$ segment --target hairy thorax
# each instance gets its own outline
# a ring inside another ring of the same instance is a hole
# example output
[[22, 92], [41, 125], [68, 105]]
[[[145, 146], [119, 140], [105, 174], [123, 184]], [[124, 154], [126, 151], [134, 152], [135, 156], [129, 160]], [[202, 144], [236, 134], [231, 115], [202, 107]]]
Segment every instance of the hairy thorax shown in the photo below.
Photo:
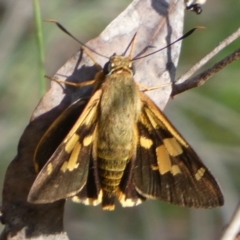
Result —
[[[100, 109], [99, 134], [100, 143], [98, 143], [98, 148], [102, 149], [102, 151], [104, 147], [109, 154], [110, 159], [111, 155], [126, 158], [130, 151], [134, 140], [134, 136], [136, 127], [136, 122], [138, 118], [141, 108], [141, 104], [137, 87], [131, 75], [127, 73], [122, 72], [119, 78], [118, 73], [113, 74], [110, 76], [108, 76], [103, 86], [103, 92], [102, 96]], [[119, 150], [119, 153], [115, 152]]]

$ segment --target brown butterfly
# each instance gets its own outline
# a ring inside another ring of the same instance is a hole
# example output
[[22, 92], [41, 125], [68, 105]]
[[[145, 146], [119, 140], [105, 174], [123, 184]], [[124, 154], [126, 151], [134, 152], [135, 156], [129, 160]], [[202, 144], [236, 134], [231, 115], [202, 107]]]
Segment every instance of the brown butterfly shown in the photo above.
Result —
[[114, 210], [116, 198], [125, 207], [135, 206], [147, 199], [157, 199], [182, 206], [200, 208], [209, 208], [223, 205], [223, 197], [220, 189], [215, 179], [190, 146], [178, 132], [152, 100], [140, 90], [133, 77], [133, 60], [138, 59], [119, 55], [113, 55], [102, 70], [96, 76], [93, 82], [94, 86], [94, 91], [89, 101], [79, 99], [63, 112], [53, 123], [44, 135], [36, 148], [34, 160], [37, 169], [42, 168], [33, 184], [28, 197], [28, 201], [34, 203], [48, 203], [63, 199], [70, 198], [74, 201], [94, 206], [101, 203], [103, 209]]

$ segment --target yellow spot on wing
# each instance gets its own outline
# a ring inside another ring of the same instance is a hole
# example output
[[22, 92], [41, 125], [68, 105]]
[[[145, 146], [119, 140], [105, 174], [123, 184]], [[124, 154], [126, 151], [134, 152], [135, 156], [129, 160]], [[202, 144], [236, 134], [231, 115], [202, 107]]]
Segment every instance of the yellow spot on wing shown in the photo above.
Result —
[[81, 144], [78, 142], [77, 142], [73, 150], [69, 159], [69, 160], [64, 162], [61, 168], [61, 171], [66, 172], [66, 170], [71, 171], [72, 171], [77, 168], [78, 168], [79, 164], [78, 162], [77, 164], [79, 153], [80, 155], [81, 148]]
[[77, 196], [75, 196], [71, 198], [72, 201], [77, 203], [81, 203], [81, 199]]
[[[68, 142], [71, 137], [72, 139], [72, 135], [74, 135], [81, 125], [86, 124], [85, 125], [89, 126], [89, 122], [93, 122], [89, 120], [92, 117], [96, 117], [97, 115], [97, 109], [100, 98], [102, 94], [102, 90], [100, 89], [98, 89], [90, 99], [87, 105], [77, 121], [69, 133], [64, 142]], [[95, 116], [93, 115], [96, 114]], [[84, 122], [85, 120], [85, 123]]]
[[47, 166], [47, 173], [49, 176], [52, 172], [53, 168], [52, 163], [49, 163]]
[[164, 114], [158, 108], [147, 95], [142, 92], [140, 92], [140, 97], [143, 102], [147, 103], [147, 107], [145, 109], [146, 114], [154, 128], [159, 128], [167, 129], [184, 147], [188, 148], [189, 146], [188, 144], [178, 132], [173, 125], [172, 125]]
[[162, 140], [164, 141], [163, 142], [169, 154], [174, 157], [179, 155], [183, 153], [182, 147], [181, 146], [177, 141], [175, 138], [166, 138]]
[[162, 175], [170, 171], [171, 171], [171, 162], [169, 154], [164, 145], [162, 145], [156, 148], [156, 150], [157, 160], [159, 168], [159, 171], [161, 175]]
[[78, 203], [82, 203], [86, 205], [89, 205], [96, 206], [102, 202], [102, 190], [101, 190], [98, 195], [97, 198], [80, 198], [77, 196], [72, 197], [71, 200], [74, 202]]
[[195, 175], [196, 180], [199, 181], [203, 176], [206, 170], [204, 168], [200, 168]]
[[123, 192], [119, 191], [118, 194], [118, 199], [122, 206], [123, 207], [132, 207], [140, 204], [144, 201], [142, 199], [138, 198], [139, 199], [134, 199], [134, 200], [130, 198], [126, 198], [126, 196]]
[[[165, 140], [164, 138], [164, 143], [165, 145], [162, 145], [156, 148], [157, 161], [158, 165], [158, 169], [161, 175], [166, 174], [164, 173], [170, 172], [174, 176], [178, 174], [182, 173], [181, 170], [178, 165], [172, 165], [171, 159], [169, 153], [169, 145], [168, 147], [169, 142], [167, 143], [168, 149], [166, 146]], [[176, 154], [176, 150], [174, 147], [171, 151], [172, 156], [176, 156], [172, 153]], [[154, 170], [158, 170], [156, 166], [152, 166], [153, 171]], [[175, 155], [177, 156], [178, 155], [180, 154]], [[177, 141], [176, 143], [178, 144]], [[177, 150], [179, 150], [178, 148]]]
[[150, 109], [145, 109], [147, 115], [149, 120], [152, 125], [154, 129], [158, 129], [160, 127], [159, 124], [160, 126], [160, 121], [158, 122], [157, 123], [153, 117], [152, 118], [152, 113], [148, 110]]
[[37, 174], [38, 172], [39, 174], [39, 165], [34, 159], [34, 168]]
[[88, 146], [92, 143], [93, 139], [93, 135], [90, 135], [86, 136], [83, 140], [83, 144], [84, 146]]
[[97, 109], [96, 111], [95, 107], [91, 109], [89, 109], [88, 114], [87, 114], [85, 119], [84, 120], [84, 124], [88, 126], [92, 124], [95, 120], [97, 116]]
[[153, 127], [149, 121], [146, 115], [145, 114], [141, 114], [139, 118], [140, 122], [150, 131], [154, 130], [153, 129]]
[[75, 146], [76, 142], [78, 142], [80, 137], [79, 135], [75, 134], [73, 134], [71, 138], [67, 140], [65, 148], [65, 151], [68, 153], [70, 153]]
[[174, 176], [178, 174], [182, 173], [178, 165], [173, 165], [171, 169], [172, 176], [173, 174]]
[[151, 169], [155, 171], [155, 170], [159, 170], [159, 166], [157, 164], [157, 166], [152, 164], [151, 167]]
[[111, 205], [107, 205], [103, 207], [102, 206], [102, 210], [106, 210], [111, 211], [115, 209], [115, 205], [113, 204]]
[[143, 148], [148, 149], [150, 149], [153, 143], [154, 142], [150, 139], [143, 136], [141, 136], [140, 139], [140, 144]]

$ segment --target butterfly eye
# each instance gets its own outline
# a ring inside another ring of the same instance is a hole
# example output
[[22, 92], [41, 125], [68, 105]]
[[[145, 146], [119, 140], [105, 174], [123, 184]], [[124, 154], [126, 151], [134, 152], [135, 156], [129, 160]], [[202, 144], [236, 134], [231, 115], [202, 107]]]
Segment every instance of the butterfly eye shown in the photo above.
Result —
[[103, 70], [104, 74], [107, 74], [105, 75], [109, 74], [110, 70], [111, 72], [112, 67], [110, 62], [109, 61], [104, 65]]

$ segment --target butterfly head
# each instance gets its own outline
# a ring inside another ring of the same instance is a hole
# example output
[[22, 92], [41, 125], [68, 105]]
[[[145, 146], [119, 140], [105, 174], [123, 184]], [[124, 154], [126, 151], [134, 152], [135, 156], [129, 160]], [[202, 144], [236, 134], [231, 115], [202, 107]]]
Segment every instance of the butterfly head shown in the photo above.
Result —
[[129, 72], [132, 76], [134, 73], [134, 66], [132, 60], [128, 57], [120, 55], [113, 54], [110, 58], [108, 62], [105, 65], [103, 69], [104, 73], [109, 75], [115, 73], [119, 73], [124, 72], [122, 71]]

